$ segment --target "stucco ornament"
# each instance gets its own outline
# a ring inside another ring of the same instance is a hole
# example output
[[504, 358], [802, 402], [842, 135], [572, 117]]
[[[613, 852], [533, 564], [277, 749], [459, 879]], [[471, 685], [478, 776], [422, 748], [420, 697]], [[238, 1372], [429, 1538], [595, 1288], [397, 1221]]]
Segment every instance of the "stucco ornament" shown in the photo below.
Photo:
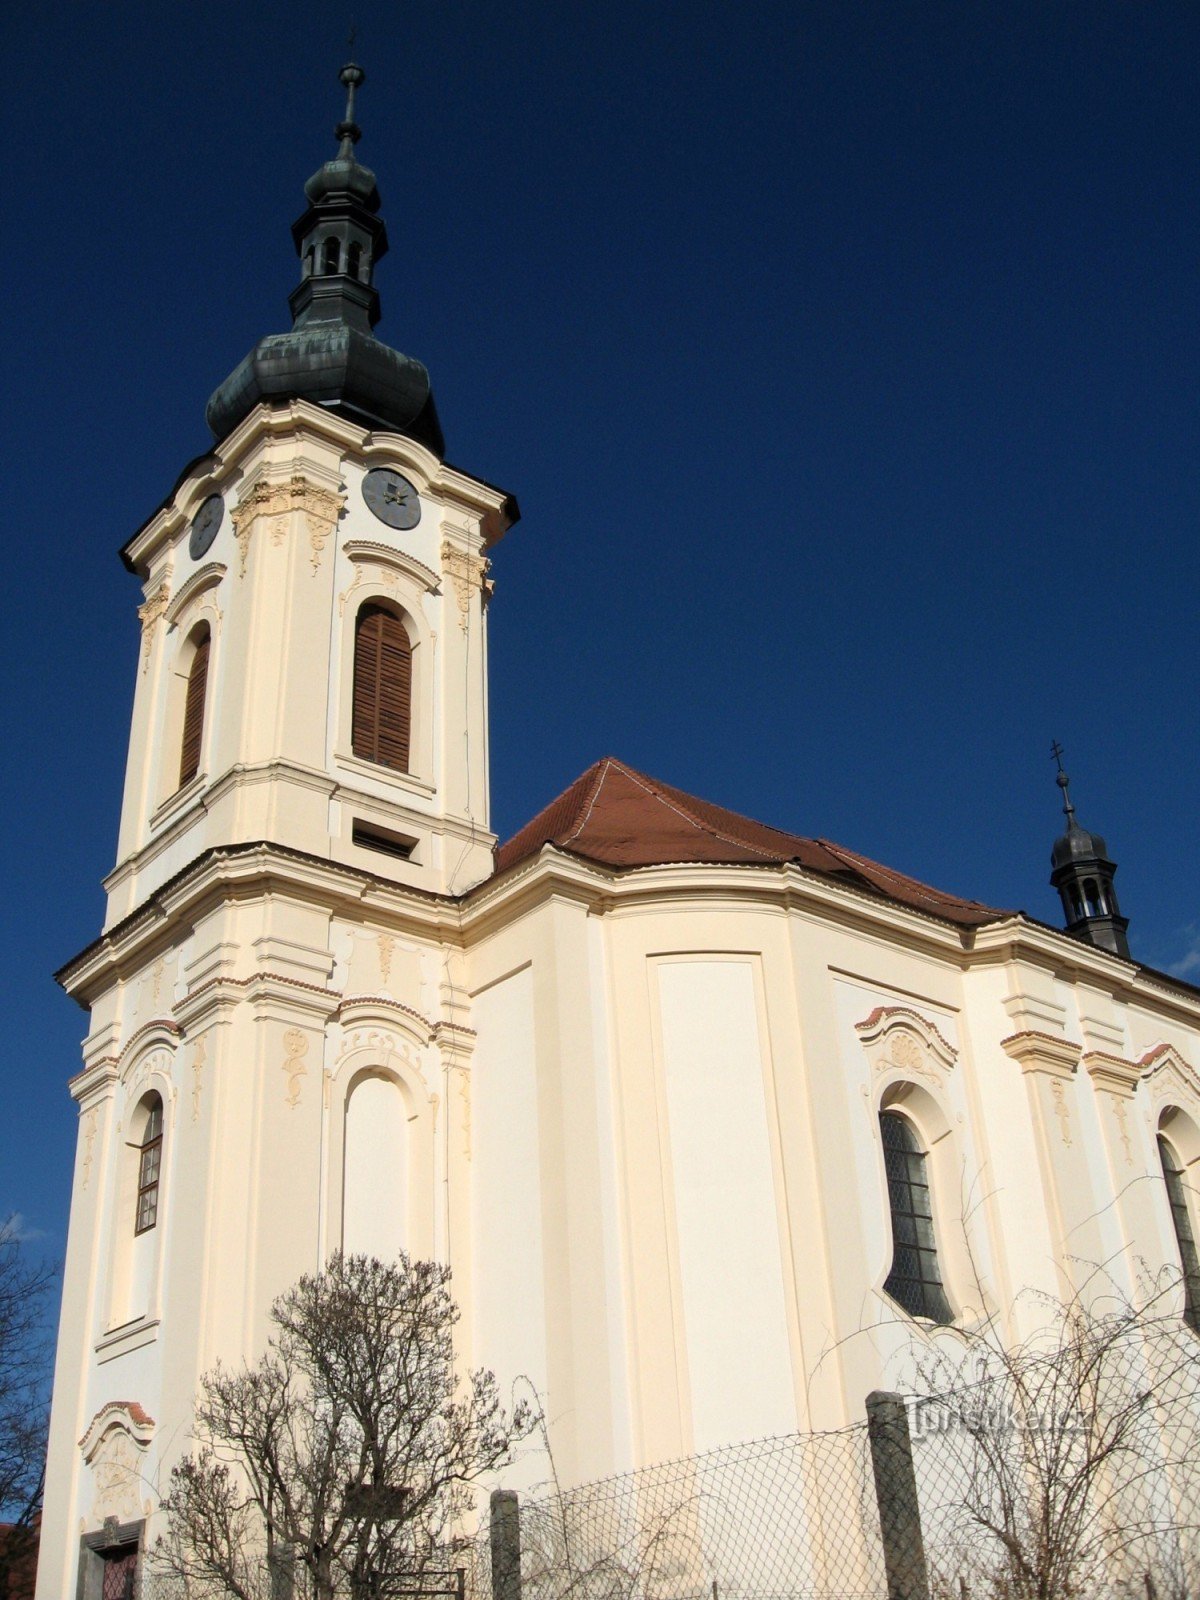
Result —
[[308, 1069], [303, 1059], [309, 1048], [308, 1035], [302, 1029], [294, 1028], [286, 1031], [283, 1036], [285, 1059], [281, 1066], [288, 1079], [286, 1102], [292, 1110], [299, 1104], [301, 1079], [306, 1075]]
[[135, 1521], [144, 1514], [144, 1489], [143, 1464], [146, 1447], [153, 1433], [154, 1424], [137, 1402], [110, 1402], [99, 1411], [79, 1443], [85, 1460], [92, 1469], [95, 1496], [91, 1512], [92, 1525], [101, 1526], [111, 1517], [122, 1523]]
[[138, 607], [137, 614], [142, 626], [142, 654], [141, 669], [144, 674], [148, 665], [153, 639], [154, 626], [166, 613], [170, 600], [169, 587], [165, 579], [154, 592], [146, 598], [143, 604]]
[[943, 1083], [957, 1060], [955, 1050], [932, 1023], [911, 1008], [898, 1006], [876, 1008], [855, 1026], [876, 1075], [893, 1072], [908, 1078], [919, 1078], [934, 1084]]
[[199, 1119], [203, 1082], [203, 1070], [206, 1063], [207, 1041], [206, 1036], [201, 1036], [195, 1042], [192, 1059], [192, 1120], [196, 1123]]
[[1070, 1112], [1066, 1099], [1063, 1081], [1058, 1077], [1051, 1079], [1051, 1091], [1053, 1102], [1054, 1114], [1058, 1121], [1061, 1139], [1064, 1145], [1069, 1146], [1073, 1143], [1071, 1132]]
[[442, 545], [441, 556], [443, 566], [453, 585], [458, 606], [460, 628], [465, 634], [469, 627], [469, 613], [471, 597], [475, 588], [486, 590], [490, 564], [487, 559], [459, 549], [447, 541]]
[[385, 986], [390, 983], [392, 956], [395, 944], [394, 936], [382, 931], [377, 937], [376, 941], [381, 979]]
[[84, 1152], [82, 1164], [82, 1187], [85, 1191], [88, 1188], [93, 1160], [93, 1151], [97, 1130], [97, 1113], [94, 1107], [87, 1111], [84, 1124]]
[[295, 512], [303, 512], [308, 527], [312, 566], [315, 572], [319, 567], [324, 547], [344, 509], [345, 496], [318, 486], [300, 472], [283, 482], [260, 480], [254, 484], [230, 515], [240, 555], [239, 576], [244, 578], [252, 532], [260, 518], [273, 520], [272, 540], [275, 545], [282, 543], [287, 527], [281, 520]]

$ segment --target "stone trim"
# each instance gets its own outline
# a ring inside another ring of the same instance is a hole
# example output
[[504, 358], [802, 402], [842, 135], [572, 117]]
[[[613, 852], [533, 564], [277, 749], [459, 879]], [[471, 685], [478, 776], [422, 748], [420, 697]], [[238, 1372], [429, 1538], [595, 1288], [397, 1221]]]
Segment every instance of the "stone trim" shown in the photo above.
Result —
[[1126, 1098], [1132, 1098], [1142, 1074], [1139, 1064], [1117, 1055], [1095, 1050], [1084, 1052], [1081, 1057], [1081, 1063], [1097, 1087]]
[[1001, 1039], [1001, 1047], [1010, 1058], [1016, 1060], [1024, 1072], [1043, 1072], [1050, 1076], [1069, 1079], [1074, 1076], [1082, 1051], [1080, 1044], [1062, 1037], [1046, 1034], [1036, 1030], [1026, 1030]]

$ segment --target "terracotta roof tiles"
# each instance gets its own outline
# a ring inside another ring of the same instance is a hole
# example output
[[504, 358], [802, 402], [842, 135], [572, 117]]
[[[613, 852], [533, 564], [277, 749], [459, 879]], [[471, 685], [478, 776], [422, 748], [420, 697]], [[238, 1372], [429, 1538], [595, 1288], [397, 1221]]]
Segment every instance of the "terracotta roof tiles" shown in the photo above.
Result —
[[963, 926], [977, 926], [1012, 913], [937, 890], [827, 840], [795, 835], [750, 819], [652, 779], [610, 756], [592, 766], [497, 851], [496, 869], [499, 874], [535, 856], [545, 845], [618, 870], [673, 863], [779, 865], [787, 862]]

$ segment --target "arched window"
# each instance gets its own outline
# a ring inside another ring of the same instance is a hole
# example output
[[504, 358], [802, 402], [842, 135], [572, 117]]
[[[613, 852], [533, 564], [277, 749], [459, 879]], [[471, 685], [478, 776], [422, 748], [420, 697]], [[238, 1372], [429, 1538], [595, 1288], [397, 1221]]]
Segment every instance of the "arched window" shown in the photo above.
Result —
[[146, 1103], [148, 1113], [139, 1153], [137, 1197], [135, 1215], [135, 1235], [147, 1232], [155, 1227], [157, 1218], [163, 1131], [163, 1107], [161, 1097], [154, 1093]]
[[312, 275], [314, 270], [315, 250], [311, 245], [306, 252], [304, 258], [304, 268], [303, 275], [306, 277]]
[[187, 682], [181, 743], [179, 786], [183, 787], [193, 779], [199, 771], [204, 717], [206, 687], [210, 648], [210, 636], [207, 626], [197, 639]]
[[337, 238], [331, 237], [325, 240], [323, 252], [323, 272], [327, 275], [337, 274], [339, 269], [339, 242]]
[[353, 242], [348, 246], [347, 269], [348, 275], [357, 279], [360, 275], [362, 248], [358, 242]]
[[913, 1126], [905, 1116], [886, 1110], [879, 1117], [888, 1187], [893, 1243], [892, 1263], [884, 1288], [909, 1314], [941, 1323], [952, 1322], [952, 1313], [946, 1297], [936, 1251], [931, 1201], [925, 1154]]
[[1171, 1145], [1161, 1135], [1158, 1139], [1158, 1147], [1182, 1270], [1185, 1299], [1184, 1318], [1193, 1329], [1200, 1333], [1200, 1264], [1193, 1232], [1183, 1170]]
[[411, 725], [412, 647], [405, 625], [396, 614], [377, 604], [363, 605], [356, 622], [353, 679], [352, 750], [360, 758], [408, 772]]

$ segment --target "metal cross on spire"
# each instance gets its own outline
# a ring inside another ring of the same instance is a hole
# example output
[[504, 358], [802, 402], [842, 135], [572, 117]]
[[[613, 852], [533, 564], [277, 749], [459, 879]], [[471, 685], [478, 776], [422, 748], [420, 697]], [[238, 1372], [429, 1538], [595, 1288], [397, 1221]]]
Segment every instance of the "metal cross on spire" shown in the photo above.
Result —
[[1055, 761], [1058, 769], [1056, 781], [1063, 794], [1063, 810], [1068, 820], [1068, 827], [1075, 826], [1075, 809], [1070, 799], [1069, 790], [1069, 777], [1063, 766], [1062, 757], [1064, 752], [1062, 746], [1057, 740], [1053, 740], [1051, 748], [1052, 757]]

